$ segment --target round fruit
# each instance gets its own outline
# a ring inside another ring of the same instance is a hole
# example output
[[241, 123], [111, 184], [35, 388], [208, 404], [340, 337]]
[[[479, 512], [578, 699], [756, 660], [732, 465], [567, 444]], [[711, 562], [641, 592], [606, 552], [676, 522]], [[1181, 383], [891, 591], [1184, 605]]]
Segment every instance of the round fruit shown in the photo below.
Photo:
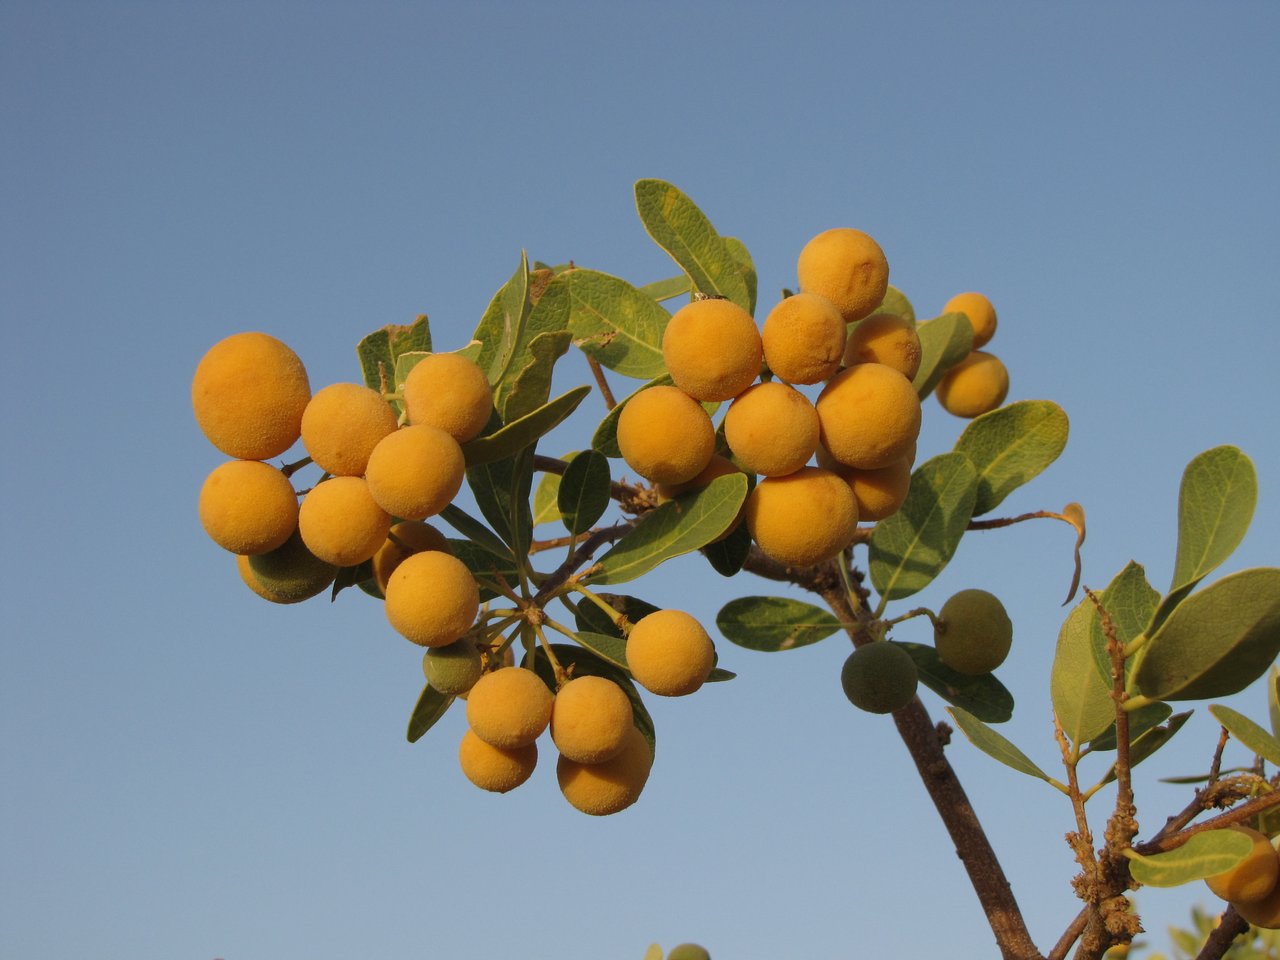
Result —
[[1000, 600], [989, 592], [978, 589], [966, 589], [955, 594], [945, 602], [938, 614], [938, 623], [935, 627], [935, 644], [939, 658], [947, 666], [960, 673], [974, 676], [990, 673], [1003, 663], [1010, 650], [1012, 638], [1012, 624]]
[[476, 786], [491, 792], [505, 793], [524, 783], [534, 771], [537, 761], [537, 743], [530, 743], [521, 747], [507, 749], [494, 746], [483, 741], [471, 730], [466, 730], [459, 745], [459, 762], [464, 775]]
[[192, 382], [192, 401], [196, 422], [213, 445], [232, 458], [261, 461], [284, 453], [299, 437], [303, 412], [311, 397], [308, 375], [299, 357], [281, 341], [261, 332], [236, 333], [215, 344], [199, 362]]
[[841, 671], [841, 683], [846, 696], [854, 706], [872, 713], [885, 714], [900, 709], [912, 701], [918, 685], [918, 672], [914, 661], [904, 649], [890, 641], [878, 641], [855, 649], [846, 660]]
[[899, 371], [878, 363], [864, 363], [847, 368], [832, 379], [822, 391], [815, 404], [821, 425], [821, 442], [834, 459], [846, 465], [862, 469], [879, 469], [905, 457], [917, 439], [921, 424], [921, 409], [918, 396], [910, 381]]
[[199, 497], [198, 511], [204, 529], [216, 544], [234, 553], [245, 555], [264, 553], [280, 546], [290, 537], [298, 523], [299, 511], [296, 494], [290, 482], [280, 470], [255, 460], [237, 460], [224, 463], [214, 469], [204, 482]]
[[850, 486], [857, 503], [859, 522], [875, 522], [886, 518], [897, 512], [905, 501], [909, 490], [912, 473], [912, 461], [905, 458], [895, 462], [887, 467], [871, 470], [842, 467], [836, 471]]
[[420, 520], [406, 520], [392, 525], [387, 538], [372, 559], [373, 574], [378, 587], [385, 594], [388, 578], [405, 558], [415, 553], [432, 550], [450, 553], [451, 549], [445, 536], [433, 526]]
[[797, 390], [781, 382], [766, 382], [751, 386], [734, 400], [724, 418], [725, 439], [736, 458], [750, 471], [766, 476], [782, 476], [794, 472], [804, 466], [814, 454], [819, 439], [819, 419], [813, 404]]
[[632, 805], [642, 792], [653, 763], [653, 754], [648, 742], [638, 729], [632, 726], [627, 733], [627, 738], [622, 750], [609, 760], [594, 764], [583, 764], [561, 755], [557, 765], [557, 779], [562, 793], [571, 805], [580, 811], [595, 816], [611, 815]]
[[901, 373], [909, 380], [913, 379], [918, 371], [922, 357], [922, 349], [914, 323], [892, 314], [874, 314], [859, 322], [852, 328], [843, 357], [844, 365], [851, 366], [861, 363], [877, 363], [891, 367]]
[[410, 371], [401, 390], [410, 424], [427, 424], [447, 432], [460, 444], [473, 439], [480, 434], [489, 421], [493, 408], [492, 389], [484, 373], [477, 364], [463, 356], [451, 353], [436, 353], [422, 359]]
[[532, 744], [549, 725], [553, 706], [553, 694], [534, 671], [520, 667], [503, 667], [481, 677], [470, 690], [467, 701], [467, 720], [472, 730], [486, 743], [506, 749], [512, 749]]
[[483, 660], [480, 651], [468, 633], [454, 642], [445, 646], [429, 647], [425, 652], [422, 665], [425, 678], [432, 688], [442, 694], [456, 696], [468, 693], [483, 673]]
[[618, 684], [603, 677], [584, 674], [569, 681], [555, 695], [550, 723], [551, 736], [560, 754], [580, 763], [600, 763], [617, 755], [625, 744], [628, 731], [634, 727], [632, 702]]
[[998, 408], [1005, 400], [1009, 387], [1009, 377], [1005, 365], [994, 355], [980, 351], [975, 351], [948, 371], [937, 384], [935, 391], [938, 399], [943, 408], [954, 415], [966, 418], [972, 418]]
[[352, 383], [337, 383], [326, 387], [316, 393], [306, 407], [301, 421], [301, 439], [311, 459], [326, 472], [340, 476], [360, 476], [364, 473], [371, 452], [381, 439], [397, 429], [396, 414], [377, 391]]
[[766, 478], [760, 481], [746, 500], [746, 522], [753, 538], [765, 554], [778, 562], [795, 567], [808, 567], [834, 557], [852, 542], [858, 520], [856, 501], [849, 485], [834, 473], [815, 467], [804, 467], [794, 473], [781, 477]]
[[391, 524], [391, 516], [374, 501], [364, 478], [343, 476], [331, 478], [318, 484], [304, 497], [298, 513], [298, 529], [308, 549], [320, 559], [340, 567], [353, 566], [371, 558], [386, 540]]
[[1229, 828], [1247, 836], [1253, 841], [1253, 847], [1241, 862], [1227, 871], [1205, 878], [1205, 883], [1216, 896], [1233, 903], [1255, 903], [1266, 897], [1275, 889], [1280, 876], [1280, 859], [1267, 836], [1252, 828], [1241, 825], [1234, 825]]
[[479, 590], [473, 575], [461, 561], [449, 554], [436, 551], [415, 553], [402, 561], [389, 578], [385, 592], [385, 611], [393, 628], [412, 642], [425, 647], [443, 647], [455, 642], [469, 630], [479, 611]]
[[641, 391], [627, 401], [617, 421], [617, 441], [625, 462], [642, 477], [653, 482], [671, 484], [683, 483], [695, 477], [708, 465], [715, 450], [715, 431], [709, 416], [699, 403], [674, 386], [657, 386]]
[[1280, 929], [1280, 883], [1277, 883], [1271, 892], [1258, 901], [1248, 902], [1231, 902], [1237, 913], [1246, 921], [1255, 926], [1267, 929]]
[[984, 295], [974, 292], [964, 292], [956, 295], [945, 304], [942, 313], [957, 312], [965, 314], [973, 330], [973, 349], [979, 349], [991, 340], [996, 330], [997, 320], [995, 309]]
[[374, 500], [390, 514], [405, 519], [421, 520], [437, 514], [450, 504], [461, 488], [465, 475], [465, 458], [457, 441], [443, 430], [425, 423], [401, 428], [382, 439], [370, 455], [365, 477]]
[[831, 301], [841, 313], [846, 322], [854, 322], [872, 313], [882, 303], [888, 284], [888, 265], [883, 251], [873, 238], [857, 229], [837, 228], [825, 231], [812, 238], [801, 251], [797, 266], [799, 285], [803, 292], [816, 294]]
[[731, 399], [748, 387], [759, 376], [762, 358], [761, 337], [750, 314], [733, 302], [721, 299], [706, 299], [693, 302], [683, 307], [672, 316], [664, 333], [662, 345], [664, 360], [676, 387], [695, 399], [702, 401], [721, 401]]
[[279, 603], [295, 603], [317, 595], [330, 586], [335, 578], [338, 568], [317, 558], [304, 544], [299, 533], [295, 530], [284, 544], [269, 552], [243, 558], [242, 575], [248, 585], [266, 599]]
[[668, 609], [655, 611], [642, 618], [632, 626], [626, 640], [626, 661], [634, 679], [652, 693], [663, 696], [678, 696], [690, 694], [700, 688], [713, 668], [715, 660], [714, 646], [710, 637], [694, 617], [681, 611]]
[[687, 943], [678, 945], [667, 954], [666, 960], [710, 960], [710, 953], [700, 945]]
[[727, 458], [719, 454], [714, 454], [707, 466], [694, 477], [682, 483], [674, 484], [659, 483], [654, 485], [654, 490], [660, 502], [666, 502], [687, 493], [703, 489], [719, 477], [742, 472], [739, 467]]
[[814, 384], [827, 379], [837, 371], [845, 348], [846, 324], [835, 304], [823, 297], [810, 293], [800, 293], [783, 300], [775, 306], [766, 319], [761, 332], [765, 362], [774, 375], [787, 383]]

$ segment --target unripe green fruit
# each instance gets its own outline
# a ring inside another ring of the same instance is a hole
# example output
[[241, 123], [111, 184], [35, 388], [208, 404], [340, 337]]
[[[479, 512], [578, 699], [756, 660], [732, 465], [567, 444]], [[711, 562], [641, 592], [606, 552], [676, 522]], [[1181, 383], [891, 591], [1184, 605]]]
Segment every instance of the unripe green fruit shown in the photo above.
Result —
[[273, 602], [288, 604], [311, 598], [323, 592], [334, 581], [338, 567], [317, 558], [304, 544], [296, 529], [283, 545], [267, 553], [243, 557], [242, 575], [247, 585], [261, 596]]
[[705, 948], [696, 944], [685, 943], [675, 947], [667, 954], [667, 960], [710, 960], [710, 954]]
[[935, 628], [935, 644], [939, 658], [947, 666], [960, 673], [974, 676], [990, 673], [1002, 664], [1009, 652], [1012, 639], [1012, 625], [1005, 609], [997, 597], [985, 590], [969, 589], [958, 592], [945, 603], [939, 612], [939, 623]]
[[902, 647], [887, 641], [880, 641], [857, 648], [846, 660], [841, 670], [841, 684], [847, 697], [853, 705], [869, 712], [880, 714], [890, 713], [907, 705], [914, 698], [918, 683], [918, 673], [914, 660]]
[[467, 693], [483, 674], [482, 655], [469, 634], [450, 644], [442, 647], [428, 648], [423, 659], [423, 671], [426, 679], [433, 689], [442, 694], [456, 696]]

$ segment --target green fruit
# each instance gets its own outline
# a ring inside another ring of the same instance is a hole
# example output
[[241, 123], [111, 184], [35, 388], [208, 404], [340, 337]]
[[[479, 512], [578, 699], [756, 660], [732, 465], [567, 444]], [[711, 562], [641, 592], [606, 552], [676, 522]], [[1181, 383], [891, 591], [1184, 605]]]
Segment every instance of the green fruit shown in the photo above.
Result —
[[903, 648], [891, 642], [881, 641], [858, 648], [846, 659], [841, 672], [841, 683], [845, 693], [852, 704], [866, 711], [879, 714], [890, 713], [907, 705], [914, 697], [918, 683], [918, 673], [914, 660]]
[[423, 659], [423, 672], [430, 686], [440, 693], [455, 696], [467, 693], [482, 674], [482, 663], [480, 651], [469, 634], [450, 644], [442, 647], [428, 648]]
[[296, 529], [288, 539], [274, 550], [245, 558], [242, 576], [250, 587], [261, 596], [276, 603], [295, 603], [317, 595], [327, 589], [334, 581], [338, 567], [316, 558], [305, 545]]
[[667, 960], [710, 960], [710, 955], [708, 951], [701, 946], [696, 944], [687, 943], [678, 945], [671, 950], [667, 956]]
[[966, 589], [952, 596], [941, 608], [935, 630], [935, 644], [941, 663], [960, 673], [968, 675], [988, 674], [1002, 664], [1009, 652], [1012, 639], [1012, 624], [1000, 600], [989, 592], [977, 589]]

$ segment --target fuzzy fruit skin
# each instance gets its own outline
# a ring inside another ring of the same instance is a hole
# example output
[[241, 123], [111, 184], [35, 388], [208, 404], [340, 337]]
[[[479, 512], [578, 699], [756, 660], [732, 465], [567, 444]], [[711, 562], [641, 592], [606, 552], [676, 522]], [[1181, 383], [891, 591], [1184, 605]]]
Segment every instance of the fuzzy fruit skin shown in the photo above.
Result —
[[465, 458], [457, 441], [446, 432], [434, 426], [419, 424], [402, 428], [382, 439], [370, 455], [365, 477], [374, 500], [388, 513], [403, 519], [420, 520], [437, 514], [450, 504], [461, 488], [465, 475]]
[[273, 602], [286, 604], [299, 602], [317, 595], [329, 587], [335, 579], [338, 568], [318, 558], [308, 550], [296, 529], [283, 545], [267, 553], [242, 557], [241, 574], [247, 585], [261, 596]]
[[969, 321], [973, 331], [972, 349], [979, 349], [987, 344], [995, 334], [997, 323], [996, 311], [988, 298], [982, 294], [974, 292], [964, 292], [953, 297], [944, 305], [943, 313], [952, 312], [964, 313]]
[[299, 438], [303, 413], [312, 396], [306, 371], [296, 353], [278, 339], [257, 331], [231, 335], [211, 347], [198, 364], [192, 383], [192, 403], [196, 421], [209, 441], [226, 455], [244, 460], [265, 460], [283, 453]]
[[334, 383], [320, 390], [312, 397], [303, 414], [301, 425], [301, 440], [312, 460], [326, 472], [339, 476], [360, 476], [364, 473], [371, 452], [381, 439], [397, 429], [396, 414], [378, 392], [356, 383]]
[[951, 414], [965, 418], [974, 418], [997, 408], [1005, 401], [1009, 388], [1009, 377], [1007, 369], [1001, 361], [993, 355], [982, 351], [972, 351], [969, 356], [947, 371], [935, 388], [935, 393], [942, 407]]
[[858, 520], [856, 501], [849, 485], [834, 473], [817, 467], [804, 467], [791, 475], [761, 480], [746, 500], [746, 522], [753, 537], [764, 553], [776, 561], [795, 567], [808, 567], [832, 558], [852, 542]]
[[664, 360], [676, 387], [698, 401], [721, 401], [731, 399], [748, 387], [759, 376], [763, 353], [761, 337], [750, 314], [729, 300], [708, 299], [694, 302], [683, 307], [672, 316], [664, 333], [662, 345]]
[[386, 583], [394, 571], [404, 559], [415, 553], [431, 550], [452, 553], [447, 538], [433, 526], [420, 520], [405, 520], [392, 525], [387, 539], [372, 558], [373, 578], [385, 597]]
[[890, 713], [907, 705], [914, 698], [918, 683], [918, 672], [915, 663], [907, 652], [890, 641], [878, 641], [855, 649], [846, 660], [841, 670], [841, 685], [847, 697], [853, 705], [869, 712], [880, 714]]
[[709, 416], [699, 403], [674, 386], [656, 386], [642, 391], [627, 401], [617, 422], [617, 441], [625, 462], [641, 476], [656, 483], [677, 484], [691, 480], [708, 465], [715, 450], [715, 431]]
[[453, 643], [445, 646], [429, 647], [424, 654], [422, 665], [425, 679], [439, 693], [455, 696], [466, 695], [483, 674], [483, 661], [480, 651], [470, 635], [466, 634]]
[[549, 725], [553, 706], [553, 694], [534, 671], [521, 667], [504, 667], [482, 676], [470, 690], [467, 700], [467, 720], [472, 730], [486, 743], [506, 749], [513, 749], [533, 743]]
[[833, 378], [821, 392], [815, 404], [821, 427], [821, 443], [836, 461], [860, 469], [879, 469], [907, 456], [918, 437], [922, 418], [919, 398], [910, 381], [898, 371], [877, 363], [864, 363], [846, 369]]
[[830, 300], [812, 293], [800, 293], [783, 300], [775, 306], [766, 319], [761, 332], [765, 362], [774, 375], [785, 382], [795, 384], [814, 384], [830, 378], [838, 368], [845, 349], [846, 324], [839, 310]]
[[796, 471], [807, 463], [817, 448], [820, 430], [817, 411], [806, 397], [794, 388], [779, 382], [765, 382], [749, 387], [734, 400], [725, 416], [723, 425], [726, 440], [735, 457], [750, 471], [765, 476], [782, 476]]
[[233, 553], [243, 555], [266, 553], [279, 547], [287, 541], [298, 523], [299, 510], [296, 495], [290, 482], [281, 471], [256, 460], [235, 460], [221, 464], [208, 475], [200, 492], [198, 510], [203, 527], [214, 542]]
[[391, 524], [391, 517], [374, 500], [364, 479], [357, 477], [333, 477], [315, 486], [304, 498], [298, 513], [298, 529], [307, 548], [319, 559], [340, 567], [353, 566], [371, 558], [386, 540]]
[[903, 374], [910, 381], [918, 372], [922, 357], [922, 350], [915, 324], [896, 315], [880, 313], [870, 316], [856, 324], [851, 330], [842, 361], [847, 366], [863, 363], [878, 363], [892, 368]]
[[947, 666], [960, 673], [975, 676], [990, 673], [1003, 663], [1011, 647], [1013, 627], [1005, 609], [996, 596], [981, 589], [966, 589], [955, 594], [944, 603], [938, 614], [942, 629], [935, 628], [935, 645], [940, 659]]
[[1234, 904], [1255, 903], [1264, 899], [1275, 889], [1280, 878], [1280, 860], [1268, 837], [1255, 829], [1241, 825], [1234, 825], [1229, 828], [1248, 836], [1253, 842], [1253, 848], [1240, 863], [1230, 870], [1205, 878], [1206, 885], [1217, 896]]
[[647, 615], [634, 624], [627, 636], [626, 649], [627, 665], [635, 680], [652, 693], [662, 696], [683, 696], [694, 692], [701, 687], [714, 666], [715, 654], [712, 639], [696, 619], [684, 611], [665, 609]]
[[404, 383], [402, 393], [410, 424], [429, 424], [447, 432], [460, 444], [476, 438], [488, 423], [493, 409], [492, 389], [483, 371], [472, 361], [458, 354], [436, 353], [422, 359], [410, 371]]
[[622, 750], [610, 760], [595, 764], [582, 764], [561, 756], [557, 764], [557, 779], [562, 793], [568, 802], [580, 811], [595, 816], [611, 815], [629, 807], [638, 799], [645, 785], [653, 763], [653, 753], [646, 739], [636, 727], [631, 726]]
[[687, 493], [704, 488], [719, 477], [742, 472], [739, 467], [727, 458], [719, 454], [714, 454], [707, 466], [690, 480], [677, 484], [656, 483], [654, 489], [660, 503], [666, 502]]
[[1248, 902], [1231, 902], [1237, 913], [1250, 924], [1267, 929], [1280, 929], [1280, 883], [1277, 883], [1267, 895], [1256, 901]]
[[666, 960], [711, 960], [709, 952], [701, 945], [686, 943], [675, 946], [667, 955]]
[[403, 560], [389, 578], [385, 592], [385, 611], [392, 627], [411, 642], [426, 647], [442, 647], [454, 643], [470, 629], [479, 611], [479, 590], [474, 577], [463, 562], [449, 554], [437, 551], [415, 553]]
[[840, 466], [834, 471], [849, 484], [857, 503], [859, 522], [877, 522], [895, 514], [902, 506], [909, 492], [912, 470], [912, 460], [904, 458], [886, 467], [872, 470], [863, 470]]
[[871, 314], [882, 301], [888, 286], [889, 269], [886, 257], [877, 242], [864, 232], [849, 228], [835, 228], [816, 235], [803, 248], [798, 259], [797, 272], [801, 290], [829, 299], [841, 313], [846, 322], [854, 322]]
[[574, 677], [555, 694], [550, 724], [551, 736], [560, 754], [580, 763], [601, 763], [617, 755], [625, 744], [628, 731], [634, 726], [633, 710], [630, 700], [620, 686], [607, 678], [590, 675]]
[[536, 743], [509, 749], [496, 747], [483, 741], [471, 730], [467, 730], [462, 737], [459, 748], [459, 762], [464, 775], [476, 786], [490, 792], [505, 793], [519, 786], [528, 780], [536, 766], [538, 753]]

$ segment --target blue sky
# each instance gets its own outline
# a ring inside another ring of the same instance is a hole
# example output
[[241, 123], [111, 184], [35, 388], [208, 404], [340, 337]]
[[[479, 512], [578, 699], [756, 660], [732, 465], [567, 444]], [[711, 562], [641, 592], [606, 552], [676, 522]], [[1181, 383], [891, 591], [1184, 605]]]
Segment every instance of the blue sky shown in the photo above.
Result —
[[[532, 957], [639, 959], [650, 942], [702, 941], [719, 960], [866, 955], [988, 957], [993, 943], [971, 890], [889, 720], [852, 711], [837, 687], [841, 640], [771, 657], [719, 643], [721, 662], [740, 676], [686, 699], [652, 703], [660, 752], [646, 795], [626, 814], [595, 821], [561, 800], [549, 762], [509, 796], [480, 794], [455, 769], [460, 713], [411, 747], [402, 732], [421, 683], [418, 652], [393, 633], [374, 602], [356, 594], [279, 609], [250, 597], [195, 518], [198, 485], [220, 459], [195, 428], [188, 401], [191, 372], [208, 346], [236, 330], [264, 329], [294, 346], [318, 387], [360, 377], [353, 346], [369, 330], [428, 312], [440, 349], [460, 348], [520, 255], [593, 267], [643, 283], [674, 272], [637, 221], [630, 186], [642, 176], [673, 180], [755, 255], [764, 307], [794, 280], [795, 258], [807, 238], [833, 225], [867, 230], [887, 251], [893, 280], [928, 317], [960, 289], [988, 292], [1001, 316], [992, 348], [1011, 369], [1011, 399], [1054, 398], [1073, 423], [1067, 452], [1044, 476], [1005, 502], [1009, 513], [1083, 502], [1089, 517], [1084, 583], [1100, 587], [1132, 557], [1161, 589], [1171, 576], [1179, 473], [1192, 455], [1223, 442], [1240, 445], [1257, 464], [1261, 494], [1251, 533], [1224, 571], [1280, 561], [1280, 459], [1275, 436], [1280, 128], [1280, 9], [1270, 3], [541, 4], [0, 4], [0, 299], [4, 320], [4, 592], [0, 654], [0, 955], [17, 958]], [[920, 601], [935, 606], [964, 586], [996, 590], [1015, 622], [1014, 652], [1000, 675], [1020, 704], [1005, 732], [1043, 765], [1054, 763], [1046, 682], [1070, 570], [1070, 531], [1058, 524], [1029, 524], [972, 537]], [[1065, 800], [955, 741], [949, 753], [993, 839], [1042, 950], [1074, 916]], [[1145, 835], [1189, 797], [1156, 777], [1204, 769], [1217, 729], [1202, 708], [1169, 748], [1139, 771]], [[641, 596], [713, 620], [724, 601], [773, 586], [720, 578], [689, 557], [635, 585]], [[1141, 892], [1154, 943], [1207, 891]], [[920, 447], [926, 455], [948, 449], [963, 425], [929, 402]], [[591, 397], [576, 425], [548, 442], [549, 453], [580, 446], [603, 409]], [[1262, 718], [1263, 692], [1253, 688], [1230, 702]]]

